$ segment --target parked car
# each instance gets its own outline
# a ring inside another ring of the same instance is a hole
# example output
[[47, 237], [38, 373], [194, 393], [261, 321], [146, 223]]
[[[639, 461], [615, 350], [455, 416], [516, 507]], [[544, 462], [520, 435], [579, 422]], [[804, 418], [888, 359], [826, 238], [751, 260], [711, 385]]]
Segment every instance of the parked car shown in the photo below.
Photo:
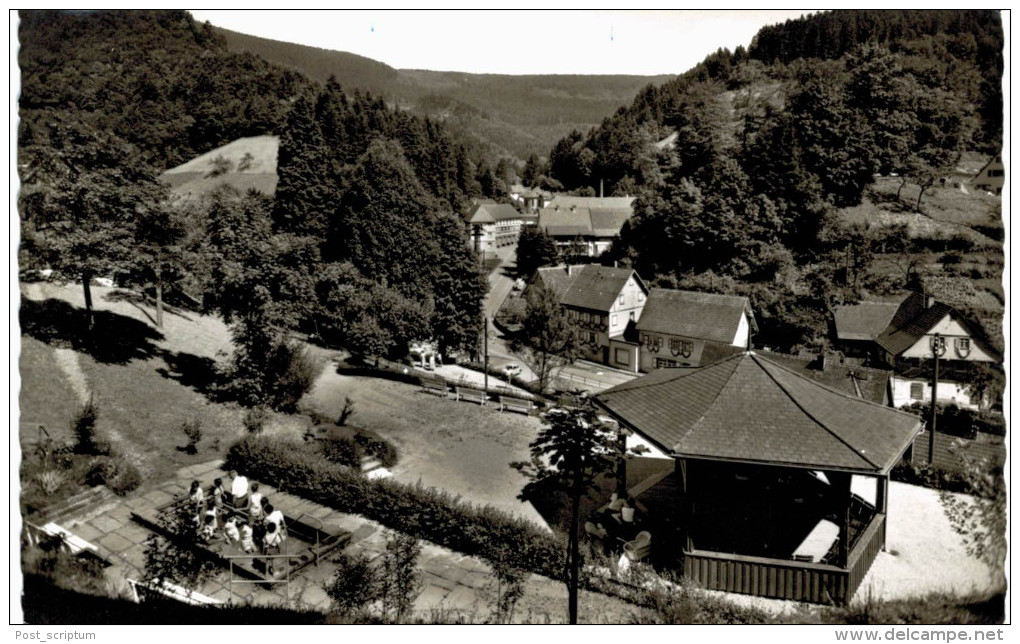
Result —
[[503, 369], [504, 374], [508, 377], [519, 376], [521, 373], [521, 369], [520, 365], [513, 363], [504, 366]]

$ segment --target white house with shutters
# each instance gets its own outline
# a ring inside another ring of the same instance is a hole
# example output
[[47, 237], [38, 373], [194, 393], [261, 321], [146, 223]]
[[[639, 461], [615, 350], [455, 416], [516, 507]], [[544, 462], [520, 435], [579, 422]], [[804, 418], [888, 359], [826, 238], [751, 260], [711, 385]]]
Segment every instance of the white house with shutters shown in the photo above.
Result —
[[[932, 392], [933, 350], [937, 346], [939, 351], [940, 373], [936, 400], [941, 403], [952, 403], [963, 408], [979, 409], [988, 407], [993, 401], [986, 395], [981, 397], [971, 386], [975, 363], [999, 365], [1003, 359], [973, 324], [952, 307], [921, 294], [913, 293], [904, 298], [883, 330], [874, 336], [867, 353], [872, 363], [885, 364], [894, 371], [890, 381], [890, 402], [896, 407], [930, 401]], [[856, 347], [860, 350], [863, 329], [848, 328], [866, 317], [855, 315], [854, 307], [867, 306], [874, 303], [864, 303], [851, 307], [838, 307], [834, 313], [837, 338], [855, 337]]]

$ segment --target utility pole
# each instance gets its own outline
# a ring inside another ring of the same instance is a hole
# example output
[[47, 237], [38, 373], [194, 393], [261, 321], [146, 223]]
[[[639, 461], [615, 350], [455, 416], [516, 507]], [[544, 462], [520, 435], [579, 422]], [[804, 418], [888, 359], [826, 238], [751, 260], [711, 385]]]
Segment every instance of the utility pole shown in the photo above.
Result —
[[487, 394], [488, 388], [488, 349], [487, 351], [488, 343], [488, 320], [487, 316], [483, 316], [483, 366], [484, 390]]
[[932, 465], [934, 458], [936, 423], [936, 410], [937, 390], [939, 374], [939, 357], [945, 353], [945, 340], [937, 332], [931, 340], [931, 346], [934, 359], [930, 416], [929, 426], [929, 445], [928, 464]]

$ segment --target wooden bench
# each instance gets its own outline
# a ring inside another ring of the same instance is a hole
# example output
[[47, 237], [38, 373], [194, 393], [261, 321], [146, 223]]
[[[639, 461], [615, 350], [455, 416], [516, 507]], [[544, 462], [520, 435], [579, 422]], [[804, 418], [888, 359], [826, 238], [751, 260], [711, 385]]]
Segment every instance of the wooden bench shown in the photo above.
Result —
[[526, 400], [518, 398], [499, 395], [500, 411], [504, 411], [506, 410], [520, 412], [528, 415], [533, 408], [533, 404], [530, 400]]
[[422, 388], [422, 392], [429, 393], [441, 396], [446, 397], [448, 393], [448, 389], [447, 385], [444, 381], [425, 378], [419, 378]]
[[77, 555], [85, 552], [98, 553], [97, 547], [65, 529], [55, 523], [51, 522], [37, 528], [39, 532], [48, 536], [60, 537], [63, 546], [73, 555]]
[[470, 402], [475, 402], [483, 406], [487, 403], [487, 397], [486, 393], [480, 390], [473, 389], [462, 387], [455, 387], [455, 399], [458, 401], [462, 399], [466, 400]]
[[194, 591], [190, 591], [178, 585], [165, 581], [158, 585], [153, 583], [144, 583], [128, 578], [127, 582], [132, 589], [134, 601], [140, 604], [146, 592], [152, 592], [194, 606], [208, 606], [220, 604], [224, 602]]

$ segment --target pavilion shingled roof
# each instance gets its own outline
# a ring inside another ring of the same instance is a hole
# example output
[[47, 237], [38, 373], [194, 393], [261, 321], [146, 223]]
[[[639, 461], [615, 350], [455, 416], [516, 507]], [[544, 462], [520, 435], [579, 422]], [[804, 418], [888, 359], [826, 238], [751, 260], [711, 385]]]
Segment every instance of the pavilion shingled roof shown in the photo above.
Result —
[[804, 377], [752, 352], [740, 354], [705, 367], [661, 370], [602, 392], [595, 401], [626, 425], [680, 457], [749, 462], [815, 469], [833, 469], [866, 473], [885, 473], [895, 464], [921, 427], [917, 416], [852, 397]]

